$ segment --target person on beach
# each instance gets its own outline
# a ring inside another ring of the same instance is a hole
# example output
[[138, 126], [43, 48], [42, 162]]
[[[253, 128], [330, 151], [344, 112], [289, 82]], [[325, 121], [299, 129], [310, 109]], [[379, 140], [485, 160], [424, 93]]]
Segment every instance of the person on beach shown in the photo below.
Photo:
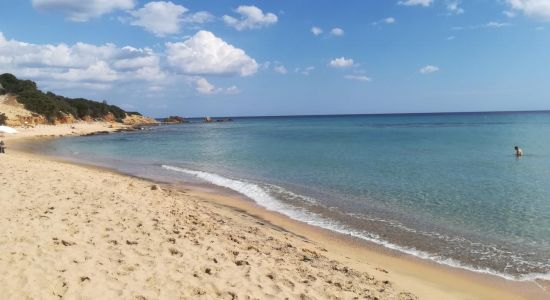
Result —
[[4, 141], [0, 140], [0, 153], [5, 153], [5, 147], [6, 149]]
[[516, 157], [524, 156], [523, 155], [523, 150], [517, 146], [515, 146], [514, 149], [515, 149], [515, 153]]

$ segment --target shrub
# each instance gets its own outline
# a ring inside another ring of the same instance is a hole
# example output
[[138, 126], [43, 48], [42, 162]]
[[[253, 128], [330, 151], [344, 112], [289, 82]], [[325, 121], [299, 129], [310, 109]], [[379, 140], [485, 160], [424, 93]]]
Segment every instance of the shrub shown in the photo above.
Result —
[[0, 113], [0, 125], [6, 125], [6, 122], [8, 118], [7, 117], [4, 113]]

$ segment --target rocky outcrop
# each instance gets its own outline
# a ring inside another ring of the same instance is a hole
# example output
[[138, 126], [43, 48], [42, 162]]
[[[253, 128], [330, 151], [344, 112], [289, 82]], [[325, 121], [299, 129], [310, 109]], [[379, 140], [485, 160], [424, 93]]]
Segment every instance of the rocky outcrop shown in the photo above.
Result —
[[29, 116], [17, 116], [10, 118], [6, 121], [6, 125], [9, 126], [15, 127], [22, 126], [31, 126], [44, 124], [48, 124], [48, 123], [47, 119], [43, 116], [34, 113]]
[[122, 120], [123, 124], [128, 125], [134, 126], [139, 125], [157, 125], [160, 123], [153, 118], [143, 116], [135, 114], [132, 115], [126, 115], [126, 117]]
[[178, 116], [169, 116], [168, 118], [164, 118], [162, 121], [165, 123], [170, 124], [178, 124], [187, 123], [189, 122], [182, 117]]
[[53, 121], [54, 126], [55, 125], [64, 124], [71, 124], [77, 122], [77, 120], [70, 114], [61, 113], [61, 116], [60, 116]]

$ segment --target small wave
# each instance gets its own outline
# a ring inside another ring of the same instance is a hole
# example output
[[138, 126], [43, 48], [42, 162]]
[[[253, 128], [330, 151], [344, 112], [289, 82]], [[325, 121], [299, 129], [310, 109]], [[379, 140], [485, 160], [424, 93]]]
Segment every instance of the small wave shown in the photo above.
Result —
[[[460, 268], [475, 272], [497, 276], [508, 280], [521, 281], [550, 280], [550, 273], [533, 273], [516, 276], [499, 272], [488, 268], [481, 268], [465, 264], [451, 258], [447, 258], [410, 247], [397, 245], [381, 239], [378, 235], [352, 228], [338, 221], [329, 219], [320, 215], [292, 205], [283, 203], [271, 195], [263, 188], [259, 185], [241, 180], [231, 179], [217, 174], [201, 171], [192, 170], [168, 165], [162, 165], [163, 169], [182, 173], [196, 177], [209, 183], [235, 191], [249, 198], [265, 208], [269, 210], [281, 213], [293, 219], [303, 222], [307, 224], [369, 241], [387, 248], [405, 253], [417, 257], [453, 267]], [[268, 185], [272, 189], [277, 189], [278, 192], [285, 190], [287, 194], [299, 196], [293, 193], [275, 185]], [[300, 198], [307, 199], [312, 198], [300, 196]]]

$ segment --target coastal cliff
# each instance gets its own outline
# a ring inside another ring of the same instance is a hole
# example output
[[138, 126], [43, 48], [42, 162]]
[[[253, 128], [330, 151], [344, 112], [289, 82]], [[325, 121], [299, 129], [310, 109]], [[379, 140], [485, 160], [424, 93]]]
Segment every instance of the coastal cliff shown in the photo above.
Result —
[[69, 98], [49, 92], [45, 93], [38, 89], [35, 82], [28, 80], [23, 80], [17, 79], [13, 74], [1, 74], [0, 79], [0, 121], [9, 126], [31, 126], [45, 124], [50, 124], [54, 125], [63, 124], [71, 124], [77, 122], [116, 122], [128, 125], [153, 125], [159, 123], [152, 118], [145, 117], [138, 113], [129, 113], [117, 106], [108, 104], [106, 101], [99, 102], [82, 98]]

